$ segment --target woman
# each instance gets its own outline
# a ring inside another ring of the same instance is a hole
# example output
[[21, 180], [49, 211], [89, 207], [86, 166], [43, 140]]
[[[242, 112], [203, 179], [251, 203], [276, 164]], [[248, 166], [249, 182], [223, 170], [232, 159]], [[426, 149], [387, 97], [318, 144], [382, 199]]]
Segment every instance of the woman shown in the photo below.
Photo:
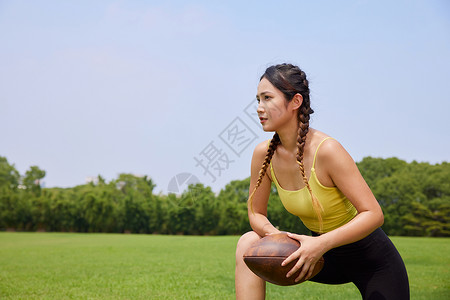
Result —
[[[236, 257], [236, 273], [235, 282], [237, 299], [265, 299], [265, 282], [249, 270], [243, 261], [243, 255], [250, 245], [264, 236], [280, 232], [267, 219], [267, 207], [272, 181], [276, 186], [281, 200], [286, 209], [291, 213], [298, 216], [311, 231], [313, 236], [298, 235], [289, 233], [290, 237], [299, 241], [302, 246], [282, 263], [283, 265], [300, 258], [287, 277], [302, 269], [296, 280], [306, 277], [312, 281], [330, 284], [353, 282], [361, 293], [363, 299], [409, 299], [409, 286], [405, 266], [396, 248], [380, 228], [384, 220], [382, 210], [351, 157], [336, 140], [319, 131], [309, 127], [309, 118], [313, 111], [310, 106], [309, 88], [305, 73], [296, 66], [287, 63], [269, 67], [261, 77], [257, 90], [258, 114], [264, 131], [275, 131], [273, 138], [257, 145], [254, 151], [251, 166], [250, 196], [248, 203], [249, 220], [253, 230], [243, 235], [237, 244]], [[325, 261], [322, 271], [314, 277], [310, 278], [316, 262], [323, 256]]]

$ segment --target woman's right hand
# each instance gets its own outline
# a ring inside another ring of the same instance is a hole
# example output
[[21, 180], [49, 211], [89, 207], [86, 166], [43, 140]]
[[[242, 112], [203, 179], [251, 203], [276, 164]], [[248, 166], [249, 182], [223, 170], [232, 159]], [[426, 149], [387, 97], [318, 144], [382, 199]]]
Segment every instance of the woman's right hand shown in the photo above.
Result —
[[296, 240], [300, 242], [301, 246], [298, 250], [293, 253], [284, 261], [283, 260], [282, 266], [286, 265], [298, 258], [298, 260], [294, 267], [287, 273], [286, 278], [291, 276], [301, 269], [299, 276], [294, 280], [297, 282], [303, 278], [307, 280], [312, 276], [315, 266], [317, 262], [323, 255], [326, 251], [322, 242], [318, 237], [311, 237], [311, 236], [288, 233], [289, 237]]

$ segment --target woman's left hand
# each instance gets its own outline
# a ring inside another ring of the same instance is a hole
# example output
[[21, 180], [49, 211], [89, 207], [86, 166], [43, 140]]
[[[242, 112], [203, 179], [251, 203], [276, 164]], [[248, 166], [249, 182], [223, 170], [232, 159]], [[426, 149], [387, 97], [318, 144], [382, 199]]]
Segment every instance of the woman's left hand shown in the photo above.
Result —
[[321, 241], [318, 237], [314, 237], [289, 233], [288, 234], [289, 237], [298, 241], [301, 243], [301, 247], [296, 251], [290, 255], [287, 259], [282, 262], [282, 266], [284, 266], [295, 260], [299, 257], [299, 259], [293, 268], [287, 273], [286, 278], [291, 276], [300, 269], [302, 269], [299, 275], [295, 280], [297, 282], [303, 278], [307, 280], [312, 276], [315, 265], [317, 262], [323, 255], [326, 252]]

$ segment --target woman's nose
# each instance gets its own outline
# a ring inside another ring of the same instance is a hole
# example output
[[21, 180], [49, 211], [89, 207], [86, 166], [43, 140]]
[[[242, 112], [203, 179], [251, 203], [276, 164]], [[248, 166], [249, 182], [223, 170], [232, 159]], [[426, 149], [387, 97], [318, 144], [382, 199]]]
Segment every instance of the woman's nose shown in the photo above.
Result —
[[263, 112], [264, 112], [264, 108], [261, 102], [259, 102], [258, 105], [257, 109], [257, 113], [259, 114]]

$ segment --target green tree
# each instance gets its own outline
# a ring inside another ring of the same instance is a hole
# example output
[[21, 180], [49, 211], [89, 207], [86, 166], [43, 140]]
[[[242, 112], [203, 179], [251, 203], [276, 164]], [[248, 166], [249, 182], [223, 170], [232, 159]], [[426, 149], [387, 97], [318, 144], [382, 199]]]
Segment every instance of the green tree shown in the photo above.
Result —
[[168, 225], [170, 221], [169, 208], [170, 206], [166, 195], [153, 195], [148, 207], [149, 223], [148, 225], [149, 229], [149, 233], [162, 233], [164, 234], [169, 233]]
[[47, 216], [48, 222], [47, 229], [50, 231], [80, 231], [77, 227], [77, 220], [79, 216], [79, 209], [77, 205], [78, 203], [69, 197], [69, 194], [66, 189], [56, 188], [50, 189], [44, 189], [41, 195], [49, 200], [49, 209], [51, 213]]
[[[182, 234], [241, 234], [251, 229], [248, 219], [247, 206], [250, 178], [232, 181], [216, 196], [209, 187], [199, 184], [190, 186], [183, 194], [155, 195], [153, 191], [155, 186], [149, 177], [130, 174], [120, 174], [117, 179], [108, 182], [100, 176], [98, 182], [63, 189], [59, 188], [41, 188], [40, 183], [46, 172], [33, 165], [21, 178], [18, 171], [4, 157], [0, 157], [0, 229], [66, 231], [93, 232], [120, 232]], [[450, 165], [446, 162], [439, 164], [419, 163], [415, 161], [408, 163], [396, 158], [383, 159], [367, 157], [360, 162], [358, 166], [380, 204], [385, 215], [384, 230], [391, 235], [434, 236], [450, 237]], [[279, 198], [276, 188], [273, 185], [268, 204], [268, 217], [272, 224], [282, 230], [305, 234], [310, 233], [299, 219], [287, 212]]]
[[20, 200], [19, 194], [17, 190], [19, 182], [20, 176], [19, 172], [15, 169], [14, 165], [9, 164], [6, 157], [0, 156], [0, 229], [13, 228], [18, 228], [21, 218], [20, 213], [20, 209], [18, 209], [18, 204]]
[[116, 185], [122, 193], [119, 210], [123, 221], [124, 230], [127, 232], [142, 233], [146, 233], [150, 232], [150, 216], [157, 217], [151, 210], [154, 208], [153, 202], [153, 190], [155, 186], [152, 180], [146, 176], [138, 176], [131, 174], [126, 174], [124, 173], [119, 175], [118, 179], [116, 181]]
[[5, 186], [10, 189], [16, 189], [19, 183], [20, 176], [19, 172], [15, 169], [14, 165], [9, 164], [6, 158], [7, 157], [4, 157], [0, 156], [0, 187]]
[[220, 214], [219, 204], [213, 192], [210, 187], [205, 187], [203, 184], [199, 183], [194, 185], [190, 185], [185, 193], [191, 197], [192, 197], [192, 201], [195, 208], [195, 225], [194, 232], [200, 234], [206, 234], [213, 235], [217, 233], [218, 226], [219, 222]]
[[17, 204], [20, 200], [18, 193], [15, 192], [7, 185], [3, 186], [0, 186], [0, 229], [18, 229], [20, 221], [20, 216], [17, 210]]
[[403, 169], [403, 168], [408, 164], [404, 161], [394, 157], [385, 159], [379, 158], [375, 158], [368, 156], [370, 157], [364, 157], [357, 165], [361, 173], [368, 185], [372, 188], [376, 182], [384, 178], [387, 178], [399, 170]]
[[[428, 163], [419, 163], [414, 161], [407, 164], [400, 163], [394, 164], [398, 167], [387, 168], [391, 171], [382, 176], [372, 176], [372, 191], [379, 202], [385, 214], [385, 222], [382, 228], [391, 235], [449, 236], [448, 231], [448, 217], [446, 217], [447, 208], [450, 204], [450, 169], [448, 163], [432, 165]], [[374, 174], [379, 168], [376, 163], [365, 165], [366, 169], [366, 174]], [[383, 161], [379, 161], [380, 164], [387, 164]], [[372, 171], [366, 168], [373, 168]]]
[[117, 225], [115, 215], [116, 211], [116, 207], [115, 203], [106, 198], [101, 197], [94, 192], [89, 192], [82, 196], [81, 201], [82, 210], [83, 216], [87, 223], [89, 232], [116, 232]]
[[41, 192], [41, 180], [45, 177], [46, 173], [45, 170], [40, 169], [38, 166], [31, 166], [29, 170], [27, 170], [23, 179], [23, 185], [30, 191], [34, 194], [38, 196]]
[[220, 214], [220, 219], [218, 227], [218, 234], [242, 234], [251, 230], [248, 217], [247, 203], [249, 195], [250, 178], [242, 180], [235, 180], [226, 185], [224, 189], [221, 190], [217, 198], [219, 204]]

